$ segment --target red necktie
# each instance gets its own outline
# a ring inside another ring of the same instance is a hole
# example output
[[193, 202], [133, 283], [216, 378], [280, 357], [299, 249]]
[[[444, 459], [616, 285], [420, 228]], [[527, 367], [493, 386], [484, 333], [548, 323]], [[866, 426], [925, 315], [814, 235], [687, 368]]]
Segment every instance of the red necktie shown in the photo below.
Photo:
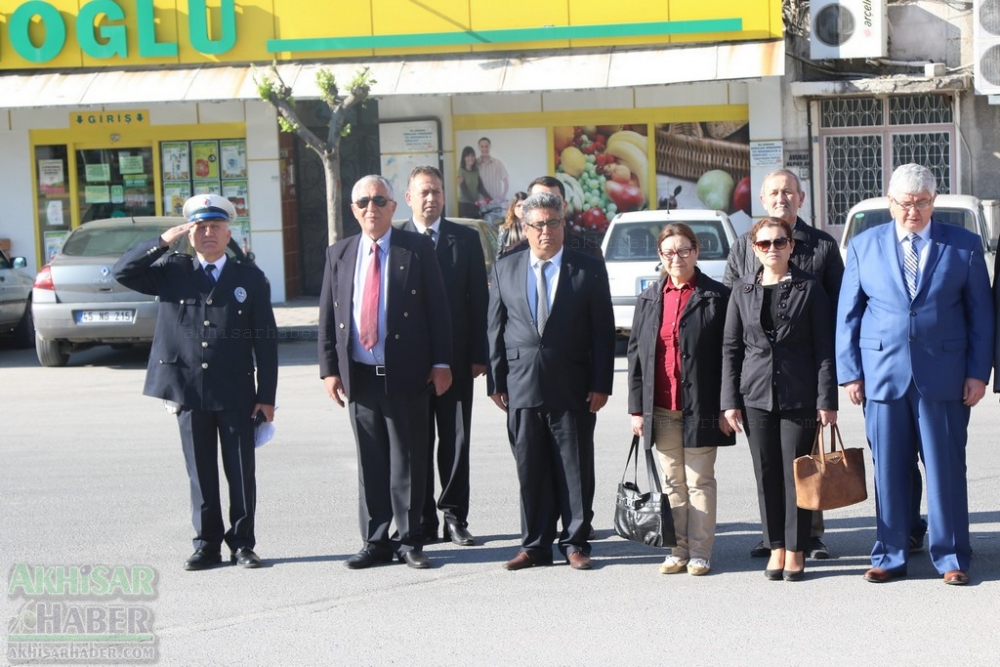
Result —
[[381, 270], [377, 243], [373, 243], [371, 247], [371, 257], [366, 276], [362, 299], [361, 319], [359, 336], [362, 346], [369, 350], [373, 348], [378, 340], [379, 297], [381, 284]]

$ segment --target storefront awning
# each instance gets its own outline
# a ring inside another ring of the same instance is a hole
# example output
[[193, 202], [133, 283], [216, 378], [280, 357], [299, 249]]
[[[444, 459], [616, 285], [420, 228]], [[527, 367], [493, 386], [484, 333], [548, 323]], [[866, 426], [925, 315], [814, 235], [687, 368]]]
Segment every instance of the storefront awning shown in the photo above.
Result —
[[[297, 99], [317, 99], [316, 71], [328, 68], [340, 82], [350, 81], [361, 67], [369, 66], [377, 82], [371, 91], [374, 98], [397, 95], [451, 95], [608, 89], [706, 81], [753, 79], [784, 74], [784, 44], [782, 40], [649, 49], [519, 54], [515, 56], [474, 54], [433, 58], [405, 58], [368, 61], [279, 64], [278, 71]], [[251, 66], [203, 67], [198, 69], [106, 70], [76, 73], [25, 73], [0, 75], [0, 108], [76, 107], [97, 105], [142, 104], [259, 99]]]

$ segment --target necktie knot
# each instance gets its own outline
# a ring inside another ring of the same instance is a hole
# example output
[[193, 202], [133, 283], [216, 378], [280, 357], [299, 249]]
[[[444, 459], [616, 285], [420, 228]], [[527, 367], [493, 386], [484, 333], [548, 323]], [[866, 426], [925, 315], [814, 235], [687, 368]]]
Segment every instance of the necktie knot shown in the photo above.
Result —
[[216, 283], [215, 269], [216, 271], [217, 267], [213, 264], [210, 263], [205, 265], [204, 270], [209, 279], [212, 284]]
[[426, 228], [424, 232], [425, 235], [430, 238], [433, 243], [435, 241], [435, 237], [434, 230], [431, 228]]

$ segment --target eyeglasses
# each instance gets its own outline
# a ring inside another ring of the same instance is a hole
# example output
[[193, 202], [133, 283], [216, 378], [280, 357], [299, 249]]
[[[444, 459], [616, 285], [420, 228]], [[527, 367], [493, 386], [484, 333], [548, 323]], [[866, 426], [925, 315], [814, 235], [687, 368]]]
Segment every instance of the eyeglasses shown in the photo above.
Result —
[[686, 259], [690, 256], [694, 249], [693, 247], [679, 248], [675, 251], [660, 251], [660, 256], [667, 262], [671, 262], [676, 256], [682, 259]]
[[920, 211], [925, 211], [929, 209], [933, 206], [933, 199], [924, 199], [909, 203], [902, 203], [897, 200], [890, 198], [892, 202], [907, 212], [914, 208]]
[[555, 218], [545, 221], [541, 221], [537, 223], [532, 223], [525, 221], [523, 224], [531, 228], [539, 231], [547, 227], [551, 229], [559, 226], [564, 221], [560, 218]]
[[385, 207], [390, 200], [386, 197], [381, 195], [377, 195], [372, 197], [363, 197], [356, 201], [355, 204], [359, 209], [366, 209], [370, 203], [374, 203], [379, 208]]
[[754, 242], [754, 246], [763, 252], [769, 251], [773, 244], [775, 249], [782, 250], [788, 246], [790, 242], [790, 239], [786, 237], [781, 237], [771, 240], [762, 240]]

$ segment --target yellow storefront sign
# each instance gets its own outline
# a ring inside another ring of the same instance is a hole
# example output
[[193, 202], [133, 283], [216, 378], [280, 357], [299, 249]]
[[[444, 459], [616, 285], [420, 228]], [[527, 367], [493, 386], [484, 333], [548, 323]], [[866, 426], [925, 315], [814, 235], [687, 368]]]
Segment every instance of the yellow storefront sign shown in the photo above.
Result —
[[774, 39], [782, 37], [781, 0], [718, 0], [709, 4], [698, 0], [622, 0], [612, 5], [603, 0], [569, 0], [564, 3], [539, 3], [535, 0], [441, 0], [432, 4], [407, 0], [373, 0], [336, 5], [315, 0], [0, 0], [0, 70], [214, 63], [503, 50], [519, 50], [722, 41]]

